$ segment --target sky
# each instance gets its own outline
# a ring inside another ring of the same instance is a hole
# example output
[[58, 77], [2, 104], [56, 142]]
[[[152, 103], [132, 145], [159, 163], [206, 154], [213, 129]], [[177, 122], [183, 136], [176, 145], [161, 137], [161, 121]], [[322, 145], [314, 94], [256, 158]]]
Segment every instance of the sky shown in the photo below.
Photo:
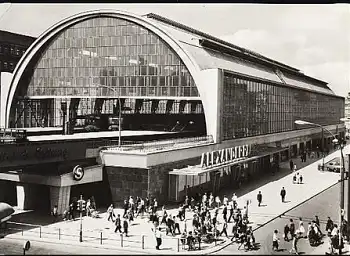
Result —
[[141, 15], [153, 12], [215, 36], [237, 45], [251, 50], [301, 70], [304, 73], [329, 83], [329, 87], [338, 95], [345, 96], [350, 92], [350, 4], [308, 5], [238, 4], [116, 4], [30, 4], [19, 3], [15, 4], [5, 3], [0, 5], [0, 30], [5, 30], [37, 37], [52, 25], [65, 18], [83, 11], [99, 9], [114, 9], [126, 11]]

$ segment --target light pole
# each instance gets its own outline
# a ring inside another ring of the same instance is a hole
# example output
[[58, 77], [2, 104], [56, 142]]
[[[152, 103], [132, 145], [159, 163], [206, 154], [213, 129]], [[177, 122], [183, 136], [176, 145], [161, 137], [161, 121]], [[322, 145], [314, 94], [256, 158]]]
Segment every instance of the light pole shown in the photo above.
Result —
[[[344, 181], [345, 165], [344, 160], [342, 143], [339, 143], [339, 141], [333, 133], [326, 128], [319, 124], [314, 123], [301, 120], [297, 120], [296, 119], [295, 124], [302, 125], [312, 125], [317, 126], [322, 128], [322, 131], [325, 130], [331, 134], [334, 139], [333, 138], [333, 143], [338, 144], [339, 144], [340, 148], [341, 157], [340, 166], [341, 164], [340, 173], [340, 185], [341, 183], [340, 190], [340, 203], [339, 224], [339, 254], [341, 254], [342, 236], [342, 225], [343, 221], [344, 203]], [[323, 158], [323, 169], [324, 167], [324, 156]]]
[[[118, 120], [119, 118], [118, 123], [118, 128], [119, 132], [118, 137], [118, 146], [120, 149], [121, 145], [121, 111], [122, 111], [120, 98], [119, 91], [118, 93], [118, 101], [119, 109], [118, 113], [119, 111]], [[107, 88], [111, 90], [116, 94], [116, 90], [115, 88], [100, 84], [100, 85], [98, 86]]]

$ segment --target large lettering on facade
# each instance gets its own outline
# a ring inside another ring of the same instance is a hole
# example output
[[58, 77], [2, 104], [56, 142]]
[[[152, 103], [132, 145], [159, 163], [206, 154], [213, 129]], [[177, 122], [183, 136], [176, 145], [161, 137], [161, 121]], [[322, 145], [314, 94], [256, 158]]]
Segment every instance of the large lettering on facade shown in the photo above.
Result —
[[249, 153], [250, 153], [250, 149], [249, 145], [242, 145], [244, 146], [239, 146], [208, 152], [202, 154], [201, 160], [201, 164], [200, 164], [202, 168], [208, 168], [216, 166], [235, 161], [242, 158], [248, 157]]

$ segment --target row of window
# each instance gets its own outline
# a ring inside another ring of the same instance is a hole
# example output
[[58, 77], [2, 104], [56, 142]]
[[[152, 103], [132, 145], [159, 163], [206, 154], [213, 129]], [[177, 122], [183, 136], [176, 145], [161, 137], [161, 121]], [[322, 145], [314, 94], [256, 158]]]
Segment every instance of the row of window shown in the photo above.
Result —
[[127, 87], [121, 87], [116, 91], [112, 89], [106, 88], [80, 87], [72, 87], [68, 88], [56, 87], [39, 87], [34, 90], [36, 91], [29, 91], [28, 96], [44, 96], [51, 97], [48, 95], [57, 96], [86, 96], [97, 97], [101, 96], [112, 97], [118, 97], [119, 92], [121, 96], [145, 96], [143, 95], [152, 96], [167, 96], [171, 95], [177, 97], [185, 96], [186, 97], [198, 97], [198, 92], [196, 87], [180, 87], [182, 88], [165, 86], [163, 87], [153, 87], [155, 86], [143, 87], [129, 86]]
[[[38, 127], [42, 125], [48, 127], [61, 126], [63, 121], [61, 111], [61, 103], [63, 100], [70, 104], [70, 99], [45, 99], [39, 100], [31, 99], [28, 101], [18, 101], [15, 107], [15, 115], [13, 123], [13, 127], [19, 128]], [[86, 98], [80, 98], [77, 110], [77, 115], [86, 115], [93, 114], [95, 110], [96, 99]], [[102, 105], [101, 114], [113, 114], [115, 106], [119, 103], [117, 99], [106, 99]], [[167, 100], [160, 100], [157, 109], [155, 113], [160, 114], [166, 113]], [[151, 113], [152, 102], [143, 102], [143, 104], [140, 113]], [[124, 105], [125, 108], [135, 109], [135, 99], [126, 99]], [[176, 101], [173, 105], [172, 109], [170, 113], [179, 113], [180, 102]], [[192, 113], [190, 101], [185, 105], [183, 113]], [[201, 104], [197, 104], [194, 110], [195, 113], [203, 113], [203, 108]], [[78, 119], [76, 125], [81, 126], [85, 126], [85, 120], [81, 119]]]
[[0, 71], [7, 72], [13, 72], [13, 71], [15, 67], [15, 63], [10, 61], [4, 61], [0, 60]]
[[257, 82], [247, 79], [239, 78], [226, 73], [224, 80], [224, 98], [222, 124], [223, 139], [229, 139], [253, 136], [287, 131], [305, 127], [297, 127], [293, 121], [300, 119], [323, 125], [335, 124], [340, 123], [339, 119], [344, 115], [344, 104], [342, 99], [286, 87], [281, 87], [261, 82]]
[[107, 77], [120, 76], [180, 76], [188, 75], [188, 70], [182, 65], [159, 65], [155, 67], [148, 65], [143, 65], [139, 66], [116, 66], [103, 68], [95, 67], [69, 67], [69, 66], [49, 68], [38, 68], [34, 71], [33, 78], [34, 80], [38, 78], [51, 77], [90, 77], [103, 76]]
[[18, 57], [22, 56], [25, 53], [26, 49], [26, 48], [10, 44], [6, 44], [2, 43], [0, 45], [0, 54], [8, 55], [7, 54], [17, 57]]
[[[117, 20], [114, 24], [115, 29], [122, 26], [121, 30], [134, 31], [135, 35], [126, 38], [125, 42], [119, 42], [112, 47], [93, 46], [95, 42], [101, 42], [106, 40], [110, 43], [114, 40], [121, 40], [124, 36], [118, 37], [111, 36], [91, 38], [84, 35], [80, 38], [74, 38], [76, 31], [80, 31], [77, 24], [69, 28], [58, 36], [43, 53], [34, 70], [27, 92], [29, 96], [71, 95], [75, 92], [82, 93], [81, 89], [76, 87], [87, 87], [88, 92], [83, 92], [83, 95], [101, 95], [96, 88], [100, 86], [117, 87], [135, 87], [134, 93], [140, 96], [164, 96], [167, 91], [169, 96], [199, 97], [198, 92], [193, 79], [185, 65], [174, 51], [156, 35], [138, 25], [129, 22], [123, 25]], [[76, 44], [90, 41], [92, 47], [85, 48]], [[97, 26], [87, 26], [86, 30], [96, 30]], [[160, 87], [156, 90], [143, 88], [145, 87]], [[66, 44], [74, 44], [76, 48], [70, 47]], [[113, 91], [109, 90], [108, 95], [113, 96]], [[56, 87], [67, 87], [64, 89], [56, 89]], [[125, 88], [121, 92], [129, 93]], [[142, 45], [132, 45], [138, 42]], [[120, 96], [128, 96], [126, 93]], [[127, 45], [117, 44], [122, 43]]]
[[[64, 37], [64, 35], [58, 36], [54, 42], [53, 41], [52, 47], [56, 49], [73, 48], [100, 47], [105, 47], [119, 45], [134, 45], [132, 46], [141, 45], [159, 45], [163, 43], [160, 38], [152, 34], [144, 34], [122, 35], [115, 34], [105, 33], [107, 34], [96, 36], [90, 36], [78, 34], [74, 35], [74, 37]], [[90, 30], [94, 28], [90, 28], [86, 30]]]

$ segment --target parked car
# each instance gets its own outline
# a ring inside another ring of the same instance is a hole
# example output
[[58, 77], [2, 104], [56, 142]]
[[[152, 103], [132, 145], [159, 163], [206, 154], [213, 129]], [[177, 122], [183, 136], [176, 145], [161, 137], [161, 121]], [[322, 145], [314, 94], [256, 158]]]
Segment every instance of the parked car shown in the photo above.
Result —
[[329, 171], [336, 172], [340, 173], [341, 167], [341, 162], [340, 157], [337, 157], [326, 163], [325, 164], [325, 170]]

